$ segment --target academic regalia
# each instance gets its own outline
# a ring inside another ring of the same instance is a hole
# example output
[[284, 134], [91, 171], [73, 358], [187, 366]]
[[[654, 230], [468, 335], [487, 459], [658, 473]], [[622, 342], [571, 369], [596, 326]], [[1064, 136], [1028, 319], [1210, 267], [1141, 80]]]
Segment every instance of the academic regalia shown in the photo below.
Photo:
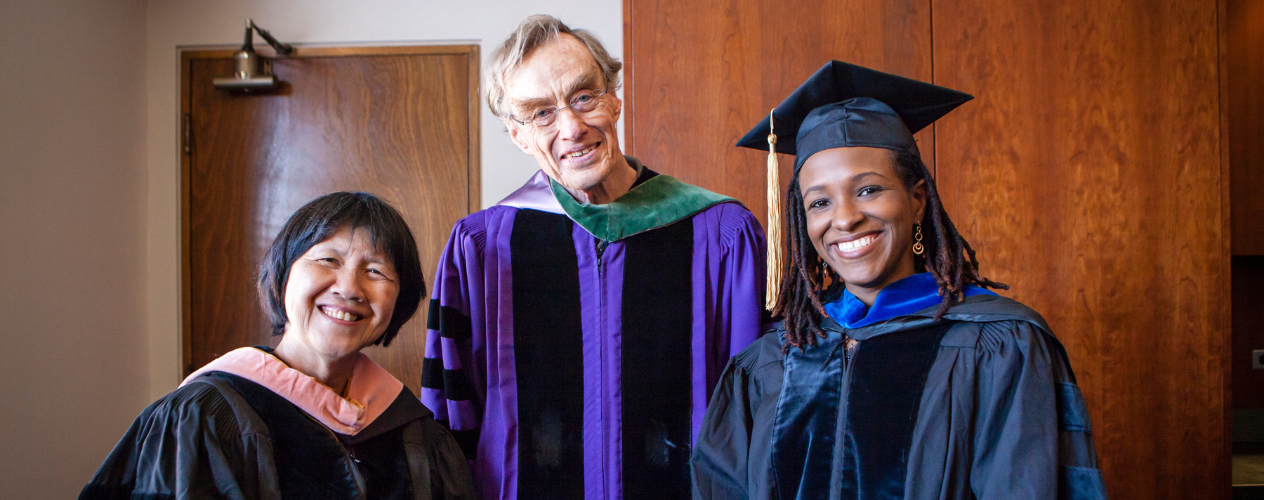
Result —
[[473, 499], [473, 489], [467, 465], [456, 442], [404, 385], [361, 353], [354, 367], [345, 399], [307, 375], [286, 366], [266, 348], [241, 348], [215, 360], [186, 379], [182, 386], [145, 409], [81, 493], [80, 499], [181, 498], [279, 499], [284, 498], [364, 499]]
[[830, 316], [821, 325], [827, 336], [814, 346], [781, 354], [784, 330], [779, 327], [732, 359], [714, 395], [694, 454], [695, 498], [736, 499], [1055, 499], [1106, 499], [1096, 458], [1088, 414], [1064, 350], [1040, 315], [1019, 303], [970, 285], [964, 302], [949, 309], [940, 323], [933, 320], [941, 298], [930, 273], [921, 273], [886, 286], [869, 309], [848, 292], [825, 307]]
[[453, 430], [470, 460], [483, 499], [547, 498], [554, 499], [687, 498], [689, 494], [689, 455], [710, 393], [728, 359], [758, 337], [763, 313], [764, 240], [761, 228], [750, 212], [736, 201], [651, 171], [627, 156], [639, 177], [630, 191], [607, 205], [582, 205], [542, 172], [499, 204], [466, 217], [455, 225], [436, 272], [422, 382], [422, 401]]
[[[1039, 314], [1018, 303], [969, 284], [964, 290], [965, 300], [947, 310], [941, 321], [934, 321], [944, 293], [932, 275], [921, 272], [884, 286], [870, 308], [847, 291], [825, 304], [820, 326], [827, 336], [812, 345], [781, 352], [786, 340], [780, 327], [732, 359], [712, 399], [693, 457], [696, 498], [860, 499], [1105, 499], [1085, 405], [1062, 347]], [[842, 147], [875, 147], [919, 156], [913, 134], [973, 97], [957, 91], [833, 60], [813, 75], [738, 143], [742, 147], [796, 154], [795, 174], [813, 153]], [[776, 129], [783, 138], [768, 137]]]

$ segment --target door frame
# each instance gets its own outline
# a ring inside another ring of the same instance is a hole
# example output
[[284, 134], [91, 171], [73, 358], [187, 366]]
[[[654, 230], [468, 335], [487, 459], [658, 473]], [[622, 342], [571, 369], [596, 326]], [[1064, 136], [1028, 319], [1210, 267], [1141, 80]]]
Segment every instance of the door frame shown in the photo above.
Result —
[[[187, 148], [191, 125], [187, 117], [191, 111], [191, 65], [194, 60], [217, 59], [230, 59], [237, 48], [179, 48], [180, 103], [177, 118], [180, 128], [178, 136], [180, 156], [179, 187], [179, 206], [181, 322], [180, 350], [181, 354], [181, 379], [192, 372], [191, 318], [190, 205], [191, 150]], [[287, 57], [294, 58], [429, 54], [438, 55], [465, 55], [468, 62], [469, 88], [467, 168], [468, 188], [468, 212], [472, 213], [481, 209], [481, 172], [480, 119], [481, 105], [479, 100], [480, 64], [479, 46], [475, 44], [357, 46], [307, 46], [295, 44], [295, 54]]]

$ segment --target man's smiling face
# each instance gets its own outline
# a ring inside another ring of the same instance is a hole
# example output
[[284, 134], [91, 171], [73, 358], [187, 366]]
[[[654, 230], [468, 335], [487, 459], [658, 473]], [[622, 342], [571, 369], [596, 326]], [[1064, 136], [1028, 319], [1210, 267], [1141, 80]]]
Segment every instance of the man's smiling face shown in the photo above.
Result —
[[[543, 128], [507, 121], [511, 139], [523, 151], [535, 157], [543, 171], [562, 186], [575, 191], [592, 191], [610, 176], [616, 167], [624, 163], [618, 143], [616, 124], [621, 112], [621, 102], [612, 92], [604, 95], [596, 109], [583, 114], [570, 109], [560, 110], [552, 124]], [[578, 92], [608, 90], [596, 61], [583, 43], [573, 36], [562, 34], [554, 40], [540, 46], [511, 73], [506, 86], [506, 101], [517, 120], [528, 120], [536, 109], [567, 106]]]

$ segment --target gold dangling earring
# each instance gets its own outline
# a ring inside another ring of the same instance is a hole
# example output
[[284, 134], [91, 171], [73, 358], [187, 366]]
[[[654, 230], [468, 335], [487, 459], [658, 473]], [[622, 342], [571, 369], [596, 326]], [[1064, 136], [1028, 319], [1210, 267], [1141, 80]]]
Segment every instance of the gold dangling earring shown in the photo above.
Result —
[[921, 256], [925, 253], [925, 248], [921, 242], [923, 238], [921, 225], [919, 222], [916, 226], [915, 238], [915, 242], [913, 246], [913, 251], [917, 256]]

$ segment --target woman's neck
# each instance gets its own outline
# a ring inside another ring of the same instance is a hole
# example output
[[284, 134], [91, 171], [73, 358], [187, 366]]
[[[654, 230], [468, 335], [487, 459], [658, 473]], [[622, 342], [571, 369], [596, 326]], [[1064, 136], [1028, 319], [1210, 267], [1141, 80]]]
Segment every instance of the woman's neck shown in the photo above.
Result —
[[866, 289], [858, 287], [854, 287], [848, 286], [847, 290], [857, 299], [867, 307], [872, 307], [880, 290], [881, 289]]
[[916, 274], [916, 269], [912, 252], [910, 248], [905, 257], [898, 263], [896, 268], [886, 277], [878, 282], [866, 286], [847, 282], [845, 286], [848, 292], [868, 307], [872, 307], [877, 297], [882, 290], [889, 285]]
[[297, 341], [286, 342], [293, 337], [284, 336], [274, 351], [274, 355], [288, 366], [315, 379], [345, 398], [348, 384], [354, 368], [358, 353], [333, 359], [322, 356], [303, 346], [296, 345]]

